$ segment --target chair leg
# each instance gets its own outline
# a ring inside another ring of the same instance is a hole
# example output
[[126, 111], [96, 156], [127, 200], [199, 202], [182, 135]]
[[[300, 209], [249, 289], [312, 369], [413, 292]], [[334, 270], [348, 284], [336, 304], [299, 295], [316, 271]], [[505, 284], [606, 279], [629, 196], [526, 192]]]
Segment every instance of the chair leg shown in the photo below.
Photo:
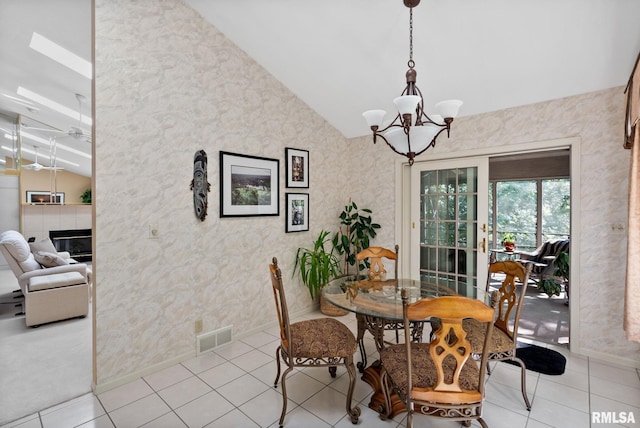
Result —
[[282, 389], [283, 405], [281, 415], [279, 420], [279, 424], [280, 428], [284, 427], [283, 426], [283, 422], [285, 417], [287, 406], [287, 401], [286, 384], [285, 380], [287, 375], [293, 370], [293, 366], [290, 366], [283, 372], [281, 381]]
[[352, 423], [357, 424], [361, 411], [358, 406], [352, 408], [352, 401], [356, 378], [355, 367], [352, 357], [345, 359], [345, 366], [349, 375], [349, 386], [347, 396], [346, 407], [347, 413], [350, 417]]
[[514, 356], [513, 359], [515, 361], [521, 366], [521, 387], [523, 398], [524, 399], [527, 410], [530, 411], [531, 409], [531, 405], [527, 395], [526, 388], [526, 366], [524, 362], [520, 359]]
[[281, 346], [278, 346], [278, 347], [276, 351], [277, 374], [274, 383], [274, 388], [277, 388], [278, 381], [280, 377], [281, 366], [280, 365], [280, 354]]
[[330, 366], [329, 369], [330, 376], [333, 378], [335, 378], [337, 374], [337, 367], [335, 366]]
[[481, 417], [476, 420], [481, 424], [482, 428], [488, 428], [488, 426], [484, 420]]
[[411, 404], [411, 406], [408, 410], [407, 416], [406, 419], [406, 428], [412, 428], [413, 425], [412, 424], [413, 408], [413, 404]]

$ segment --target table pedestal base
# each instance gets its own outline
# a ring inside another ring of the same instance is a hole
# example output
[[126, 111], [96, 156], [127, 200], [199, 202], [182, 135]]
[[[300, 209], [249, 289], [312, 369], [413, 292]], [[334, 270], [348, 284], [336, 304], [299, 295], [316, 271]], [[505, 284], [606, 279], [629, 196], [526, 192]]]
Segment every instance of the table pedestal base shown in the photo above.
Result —
[[391, 403], [392, 403], [390, 411], [386, 410], [382, 381], [381, 383], [381, 372], [382, 368], [379, 361], [375, 361], [374, 363], [365, 369], [362, 378], [362, 380], [369, 384], [374, 391], [374, 393], [369, 403], [368, 407], [380, 414], [381, 419], [390, 419], [403, 412], [406, 412], [406, 407], [395, 392], [392, 392], [391, 399]]

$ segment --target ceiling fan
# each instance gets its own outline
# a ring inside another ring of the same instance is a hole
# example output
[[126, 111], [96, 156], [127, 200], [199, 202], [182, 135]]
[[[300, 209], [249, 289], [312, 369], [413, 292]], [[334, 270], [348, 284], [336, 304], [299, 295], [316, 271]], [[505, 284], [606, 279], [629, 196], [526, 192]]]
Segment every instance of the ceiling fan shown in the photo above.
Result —
[[75, 96], [78, 101], [78, 115], [78, 126], [71, 126], [68, 131], [64, 131], [51, 128], [43, 128], [33, 127], [27, 124], [23, 124], [24, 128], [35, 131], [52, 132], [52, 133], [63, 134], [66, 136], [71, 137], [78, 140], [84, 140], [89, 143], [91, 143], [91, 137], [90, 133], [85, 131], [81, 128], [82, 122], [82, 103], [87, 98], [83, 95], [76, 93]]
[[38, 160], [38, 147], [34, 145], [35, 157], [35, 162], [27, 165], [25, 165], [21, 168], [34, 171], [47, 170], [52, 170], [56, 171], [65, 169], [63, 167], [51, 166], [45, 166], [39, 163]]

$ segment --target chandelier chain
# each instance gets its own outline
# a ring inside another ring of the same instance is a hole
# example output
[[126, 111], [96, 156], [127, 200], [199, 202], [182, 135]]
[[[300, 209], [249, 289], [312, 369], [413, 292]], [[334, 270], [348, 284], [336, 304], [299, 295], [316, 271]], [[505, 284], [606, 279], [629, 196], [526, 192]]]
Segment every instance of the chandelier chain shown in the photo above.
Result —
[[408, 64], [409, 68], [413, 68], [415, 64], [413, 60], [413, 8], [410, 8], [409, 30], [409, 59]]

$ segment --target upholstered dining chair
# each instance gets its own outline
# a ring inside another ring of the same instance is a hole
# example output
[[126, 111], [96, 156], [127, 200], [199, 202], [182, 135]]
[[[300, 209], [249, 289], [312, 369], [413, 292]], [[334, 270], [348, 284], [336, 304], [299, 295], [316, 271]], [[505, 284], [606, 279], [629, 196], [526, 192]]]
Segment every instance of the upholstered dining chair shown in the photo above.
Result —
[[[356, 378], [353, 357], [356, 351], [356, 341], [354, 335], [344, 323], [332, 318], [319, 318], [291, 323], [289, 316], [283, 284], [281, 271], [278, 266], [276, 257], [273, 257], [272, 262], [269, 266], [271, 281], [280, 329], [281, 341], [276, 351], [277, 373], [274, 385], [277, 389], [279, 379], [282, 386], [283, 404], [278, 426], [283, 427], [287, 406], [286, 376], [296, 367], [329, 367], [330, 377], [336, 377], [337, 365], [343, 365], [347, 370], [349, 377], [349, 383], [346, 400], [346, 410], [353, 424], [357, 423], [361, 412], [359, 407], [352, 407], [352, 400]], [[281, 368], [280, 358], [287, 367], [280, 378]]]
[[398, 279], [398, 260], [399, 246], [395, 244], [395, 251], [383, 247], [373, 246], [368, 247], [357, 253], [356, 258], [358, 262], [368, 259], [369, 265], [367, 273], [369, 280], [376, 281], [384, 281], [387, 277], [387, 273], [382, 259], [385, 258], [394, 261], [394, 278]]
[[[364, 260], [368, 261], [369, 266], [366, 275], [370, 281], [383, 281], [387, 279], [387, 272], [383, 262], [383, 258], [394, 262], [394, 279], [398, 279], [399, 261], [399, 246], [395, 245], [394, 251], [383, 247], [375, 246], [371, 246], [360, 251], [356, 256], [358, 263]], [[367, 322], [363, 315], [357, 314], [358, 332], [357, 340], [359, 349], [361, 354], [361, 361], [357, 365], [360, 372], [363, 372], [367, 364], [367, 356], [364, 344], [364, 332], [367, 331]], [[377, 327], [385, 331], [395, 331], [396, 339], [397, 344], [399, 341], [399, 331], [403, 329], [403, 324], [399, 322], [380, 320], [375, 321], [382, 324]], [[412, 323], [411, 325], [415, 340], [420, 341], [422, 336], [423, 323]]]
[[[524, 265], [517, 261], [501, 261], [489, 264], [489, 278], [493, 273], [498, 278], [504, 277], [499, 289], [491, 291], [491, 304], [496, 312], [492, 336], [489, 346], [488, 362], [511, 360], [517, 362], [521, 368], [521, 387], [523, 398], [528, 411], [532, 408], [526, 392], [526, 364], [516, 356], [517, 336], [522, 308], [527, 289], [528, 280], [532, 267], [531, 263]], [[468, 332], [467, 337], [470, 342], [475, 353], [481, 352], [484, 341], [484, 329], [473, 320], [465, 320], [465, 328]], [[520, 293], [517, 292], [519, 281], [520, 287]], [[490, 375], [490, 367], [486, 368]]]
[[[430, 299], [425, 299], [409, 304], [409, 291], [403, 288], [402, 294], [405, 343], [388, 346], [380, 350], [380, 359], [382, 367], [381, 381], [385, 397], [385, 409], [393, 409], [392, 391], [395, 391], [407, 410], [406, 426], [411, 428], [414, 414], [421, 414], [448, 420], [459, 421], [469, 424], [472, 419], [478, 421], [482, 427], [488, 428], [482, 417], [482, 408], [484, 400], [484, 380], [488, 354], [488, 346], [491, 339], [494, 310], [489, 306], [478, 300], [460, 296], [447, 296]], [[484, 334], [485, 339], [479, 362], [475, 360], [471, 343], [467, 340], [463, 322], [464, 318], [472, 318], [485, 327]], [[439, 328], [433, 333], [430, 343], [421, 343], [411, 342], [409, 320], [418, 320], [429, 321], [437, 316]]]

